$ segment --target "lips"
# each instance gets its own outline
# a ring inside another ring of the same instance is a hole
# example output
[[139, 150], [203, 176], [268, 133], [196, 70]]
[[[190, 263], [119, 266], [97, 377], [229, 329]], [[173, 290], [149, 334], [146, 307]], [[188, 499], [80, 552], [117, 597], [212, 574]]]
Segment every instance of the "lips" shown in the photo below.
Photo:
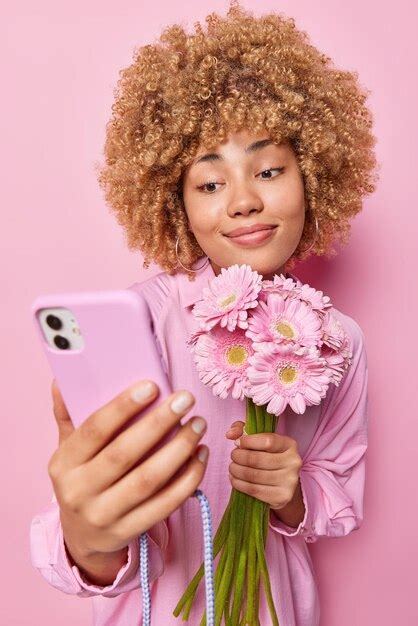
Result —
[[226, 237], [231, 240], [229, 245], [246, 248], [255, 248], [264, 245], [273, 238], [278, 227], [278, 224], [258, 223], [235, 229], [224, 235]]
[[270, 230], [276, 227], [276, 225], [270, 224], [257, 224], [252, 226], [242, 227], [234, 230], [230, 232], [224, 235], [231, 238], [237, 237], [259, 231], [264, 230]]

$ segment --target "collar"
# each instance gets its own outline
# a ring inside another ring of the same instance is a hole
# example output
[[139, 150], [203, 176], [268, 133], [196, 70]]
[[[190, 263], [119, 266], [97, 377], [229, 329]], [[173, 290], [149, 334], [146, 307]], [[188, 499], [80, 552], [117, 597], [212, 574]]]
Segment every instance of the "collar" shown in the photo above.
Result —
[[[195, 304], [202, 296], [202, 291], [215, 276], [211, 263], [209, 262], [203, 269], [196, 271], [195, 279], [192, 281], [189, 280], [188, 275], [184, 272], [180, 272], [177, 274], [178, 278], [180, 301], [184, 308]], [[192, 269], [195, 269], [203, 264], [202, 257], [201, 257], [192, 265]]]
[[[186, 273], [182, 272], [177, 273], [180, 301], [183, 308], [186, 308], [194, 304], [201, 299], [203, 288], [208, 286], [208, 283], [216, 276], [210, 262], [206, 266], [196, 273], [194, 281], [190, 281]], [[192, 269], [195, 269], [203, 264], [202, 257], [201, 257], [192, 265]], [[288, 272], [285, 275], [296, 281], [298, 280], [296, 276]]]

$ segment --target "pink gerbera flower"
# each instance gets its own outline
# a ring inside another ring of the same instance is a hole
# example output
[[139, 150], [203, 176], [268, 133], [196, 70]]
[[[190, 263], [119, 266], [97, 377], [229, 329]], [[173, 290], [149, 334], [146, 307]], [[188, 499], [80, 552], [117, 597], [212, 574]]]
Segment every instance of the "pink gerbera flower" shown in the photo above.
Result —
[[329, 297], [324, 295], [322, 291], [317, 290], [306, 283], [301, 285], [298, 289], [298, 297], [302, 300], [311, 305], [312, 309], [319, 312], [322, 314], [324, 314], [327, 308], [333, 307]]
[[326, 365], [326, 370], [327, 374], [330, 378], [331, 382], [337, 386], [339, 385], [344, 374], [351, 365], [353, 355], [350, 348], [350, 343], [347, 335], [345, 335], [340, 349], [336, 351], [328, 346], [324, 343], [321, 350], [321, 356], [325, 359]]
[[318, 348], [314, 347], [303, 347], [296, 350], [291, 345], [265, 344], [254, 344], [255, 352], [249, 359], [250, 364], [247, 370], [247, 374], [250, 385], [249, 394], [254, 403], [261, 406], [267, 404], [267, 411], [277, 416], [281, 414], [289, 403], [294, 412], [300, 414], [305, 412], [306, 405], [319, 404], [325, 396], [330, 382], [325, 370], [325, 360], [321, 358]]
[[286, 277], [283, 273], [279, 275], [275, 275], [272, 280], [263, 280], [262, 285], [262, 290], [259, 296], [259, 300], [266, 301], [269, 294], [272, 293], [278, 293], [285, 299], [292, 294], [298, 294], [298, 286], [296, 282], [290, 277]]
[[196, 344], [199, 337], [207, 332], [207, 331], [204, 330], [199, 328], [194, 332], [190, 335], [186, 342], [186, 344], [190, 347], [194, 346]]
[[240, 265], [235, 264], [226, 269], [222, 268], [220, 274], [210, 281], [209, 286], [202, 289], [203, 299], [195, 304], [193, 308], [193, 313], [199, 321], [202, 330], [209, 330], [219, 323], [221, 327], [225, 327], [232, 332], [237, 326], [245, 330], [248, 326], [247, 319], [248, 315], [247, 310], [256, 307], [258, 303], [258, 295], [261, 289], [262, 277], [248, 265]]
[[249, 321], [249, 326], [245, 334], [256, 342], [272, 342], [283, 344], [291, 344], [295, 346], [315, 346], [320, 344], [322, 333], [322, 323], [318, 315], [305, 303], [292, 298], [286, 300], [278, 293], [270, 293], [266, 302], [260, 301], [258, 307], [253, 311]]
[[205, 384], [213, 387], [213, 394], [225, 399], [230, 391], [233, 398], [243, 400], [244, 396], [248, 395], [248, 381], [246, 372], [248, 367], [248, 358], [254, 354], [251, 340], [246, 337], [243, 330], [237, 328], [233, 333], [218, 326], [209, 331], [199, 335], [192, 349], [200, 380]]
[[323, 318], [323, 335], [322, 340], [325, 345], [335, 350], [340, 350], [344, 341], [346, 334], [342, 325], [338, 319], [328, 311], [326, 311]]
[[273, 281], [263, 281], [263, 287], [259, 298], [265, 301], [269, 293], [280, 293], [285, 299], [295, 298], [303, 301], [310, 305], [312, 309], [322, 314], [332, 306], [329, 296], [324, 296], [322, 291], [318, 291], [306, 283], [304, 284], [297, 279], [293, 281], [292, 277], [286, 277], [282, 274], [273, 276]]

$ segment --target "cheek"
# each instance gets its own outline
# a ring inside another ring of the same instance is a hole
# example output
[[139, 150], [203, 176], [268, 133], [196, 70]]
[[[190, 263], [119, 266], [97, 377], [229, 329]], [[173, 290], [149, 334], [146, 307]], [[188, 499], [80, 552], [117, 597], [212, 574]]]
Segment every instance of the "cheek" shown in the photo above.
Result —
[[221, 217], [219, 211], [217, 211], [216, 207], [210, 206], [208, 202], [204, 202], [197, 200], [195, 200], [192, 207], [188, 207], [186, 212], [187, 212], [191, 227], [195, 235], [205, 236], [213, 234], [218, 231], [221, 221]]
[[277, 205], [284, 217], [293, 220], [297, 220], [304, 217], [305, 209], [305, 198], [303, 182], [296, 176], [288, 180], [287, 183], [280, 188], [280, 197]]
[[305, 206], [304, 189], [297, 181], [284, 185], [282, 185], [275, 196], [270, 198], [267, 205], [271, 208], [271, 213], [275, 218], [281, 227], [281, 237], [290, 238], [292, 242], [296, 238], [300, 237], [305, 221]]

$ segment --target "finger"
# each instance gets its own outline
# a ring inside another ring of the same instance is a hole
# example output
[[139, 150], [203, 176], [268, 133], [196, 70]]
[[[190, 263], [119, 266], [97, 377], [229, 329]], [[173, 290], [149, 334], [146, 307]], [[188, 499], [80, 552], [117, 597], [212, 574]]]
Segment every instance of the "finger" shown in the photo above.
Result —
[[267, 504], [276, 503], [281, 496], [283, 502], [289, 502], [289, 491], [287, 487], [282, 490], [278, 490], [277, 486], [274, 487], [269, 485], [260, 485], [238, 479], [231, 478], [231, 484], [234, 489], [251, 496]]
[[112, 439], [120, 430], [127, 421], [142, 411], [155, 399], [159, 392], [159, 388], [153, 381], [142, 380], [119, 393], [107, 403], [92, 413], [74, 432], [64, 443], [60, 455], [60, 463], [68, 467], [77, 466], [88, 461]]
[[107, 445], [120, 430], [127, 421], [145, 409], [157, 396], [160, 388], [151, 380], [141, 380], [121, 392], [104, 405], [92, 413], [74, 432], [70, 438], [65, 441], [60, 456], [60, 463], [68, 467], [75, 467], [87, 462], [99, 452], [103, 447]]
[[[166, 433], [179, 426], [180, 419], [190, 409], [194, 402], [194, 396], [185, 390], [184, 394], [190, 404], [180, 409], [176, 407], [176, 400], [183, 395], [183, 392], [177, 392], [172, 394], [152, 411], [142, 417], [129, 428], [125, 430], [94, 456], [85, 466], [88, 476], [89, 492], [94, 493], [102, 492], [108, 487], [116, 482], [143, 459], [150, 455], [154, 446], [161, 443]], [[191, 449], [186, 456], [190, 456]]]
[[243, 466], [251, 468], [267, 470], [275, 470], [284, 469], [289, 466], [289, 460], [286, 454], [282, 453], [274, 453], [255, 450], [236, 448], [238, 449], [233, 449], [230, 456], [233, 463]]
[[[145, 500], [170, 479], [174, 472], [182, 466], [194, 452], [197, 444], [206, 431], [207, 423], [202, 417], [195, 416], [185, 423], [173, 439], [156, 451], [139, 465], [138, 463], [148, 450], [152, 448], [160, 437], [161, 429], [156, 425], [147, 424], [145, 420], [141, 420], [120, 435], [85, 466], [85, 470], [89, 477], [89, 493], [99, 493], [106, 491], [105, 506], [110, 507], [111, 503], [128, 500], [127, 511], [138, 503], [138, 493]], [[179, 420], [179, 415], [172, 411], [170, 402], [162, 404], [153, 416], [154, 422], [160, 421], [165, 423], [165, 430], [172, 428]], [[203, 424], [204, 429], [198, 432], [194, 429]], [[134, 499], [129, 501], [129, 496]], [[133, 466], [133, 470], [127, 473]]]
[[231, 424], [230, 428], [226, 431], [225, 436], [230, 439], [236, 439], [236, 438], [241, 436], [242, 435], [245, 423], [241, 421], [236, 421]]
[[257, 433], [249, 435], [242, 435], [238, 441], [241, 449], [249, 449], [272, 452], [284, 452], [294, 446], [294, 440], [286, 435], [281, 435], [277, 433]]
[[[267, 485], [274, 486], [279, 484], [281, 479], [279, 470], [271, 470], [259, 469], [252, 467], [240, 465], [233, 462], [230, 464], [229, 469], [230, 478], [238, 479], [247, 482], [262, 485]], [[283, 479], [284, 473], [281, 472]]]
[[202, 448], [210, 452], [206, 446], [200, 446], [182, 474], [172, 482], [167, 485], [155, 495], [128, 513], [122, 518], [118, 522], [115, 527], [116, 532], [122, 537], [132, 539], [139, 535], [138, 529], [143, 529], [139, 532], [144, 532], [162, 519], [167, 518], [170, 514], [181, 506], [194, 492], [198, 487], [203, 478], [207, 466], [208, 456], [204, 462], [199, 460], [197, 456]]
[[112, 523], [122, 515], [128, 512], [140, 503], [145, 501], [156, 493], [174, 477], [194, 453], [197, 445], [207, 428], [197, 434], [192, 428], [196, 421], [205, 423], [202, 417], [192, 417], [182, 428], [176, 437], [140, 465], [124, 476], [109, 488], [101, 493], [96, 503], [101, 510], [101, 518], [105, 519], [108, 524]]
[[59, 434], [59, 445], [70, 436], [75, 429], [70, 416], [60, 392], [56, 381], [54, 378], [51, 386], [51, 390], [53, 402], [53, 411], [57, 423]]

